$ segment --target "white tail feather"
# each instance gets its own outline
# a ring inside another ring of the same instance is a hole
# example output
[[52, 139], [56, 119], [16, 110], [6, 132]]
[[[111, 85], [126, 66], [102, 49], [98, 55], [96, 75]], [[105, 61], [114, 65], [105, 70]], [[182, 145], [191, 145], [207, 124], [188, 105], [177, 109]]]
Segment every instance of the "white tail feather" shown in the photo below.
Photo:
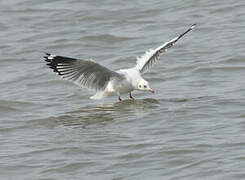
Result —
[[97, 100], [101, 99], [107, 96], [108, 94], [108, 92], [106, 91], [98, 91], [98, 93], [97, 91], [95, 95], [94, 93], [94, 95], [90, 97], [90, 99]]

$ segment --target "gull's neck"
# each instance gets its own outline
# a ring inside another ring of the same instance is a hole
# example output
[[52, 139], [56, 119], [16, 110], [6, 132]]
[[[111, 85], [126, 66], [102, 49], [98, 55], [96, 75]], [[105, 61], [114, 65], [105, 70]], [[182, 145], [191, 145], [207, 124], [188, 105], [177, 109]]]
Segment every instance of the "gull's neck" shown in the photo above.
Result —
[[135, 89], [137, 89], [138, 85], [139, 82], [143, 80], [144, 80], [142, 76], [141, 75], [141, 74], [138, 69], [134, 67], [135, 68], [124, 69], [120, 69], [118, 72], [124, 75], [126, 79], [134, 88]]

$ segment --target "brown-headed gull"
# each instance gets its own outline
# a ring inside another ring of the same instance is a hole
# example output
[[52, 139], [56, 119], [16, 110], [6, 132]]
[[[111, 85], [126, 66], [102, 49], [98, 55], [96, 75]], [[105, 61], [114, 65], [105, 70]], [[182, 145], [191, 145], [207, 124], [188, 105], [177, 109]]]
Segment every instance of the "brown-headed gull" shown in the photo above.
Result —
[[154, 49], [147, 50], [144, 55], [137, 57], [137, 62], [135, 67], [127, 69], [121, 69], [117, 71], [113, 71], [91, 60], [82, 60], [60, 56], [53, 55], [48, 53], [44, 57], [46, 62], [48, 62], [47, 65], [55, 72], [62, 77], [76, 84], [81, 87], [85, 87], [96, 90], [96, 94], [89, 98], [94, 99], [101, 99], [110, 94], [118, 94], [118, 100], [121, 101], [120, 94], [128, 93], [130, 98], [134, 99], [130, 93], [135, 90], [146, 91], [153, 93], [154, 92], [150, 87], [148, 82], [142, 76], [159, 58], [159, 56], [169, 48], [173, 46], [179, 39], [194, 28], [196, 24], [193, 24], [190, 28], [183, 33], [171, 40]]

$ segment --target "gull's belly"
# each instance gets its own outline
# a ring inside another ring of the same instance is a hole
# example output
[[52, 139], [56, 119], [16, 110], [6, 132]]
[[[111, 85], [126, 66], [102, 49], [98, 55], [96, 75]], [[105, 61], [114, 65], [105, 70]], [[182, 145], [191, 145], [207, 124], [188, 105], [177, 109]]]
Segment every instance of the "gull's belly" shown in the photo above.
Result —
[[134, 90], [132, 88], [128, 89], [130, 88], [123, 88], [125, 87], [119, 89], [119, 91], [120, 94], [128, 93]]
[[126, 80], [122, 80], [124, 81], [120, 82], [116, 89], [118, 89], [116, 91], [122, 94], [124, 93], [128, 93], [132, 91], [133, 91], [133, 87], [132, 87], [131, 83], [130, 83]]

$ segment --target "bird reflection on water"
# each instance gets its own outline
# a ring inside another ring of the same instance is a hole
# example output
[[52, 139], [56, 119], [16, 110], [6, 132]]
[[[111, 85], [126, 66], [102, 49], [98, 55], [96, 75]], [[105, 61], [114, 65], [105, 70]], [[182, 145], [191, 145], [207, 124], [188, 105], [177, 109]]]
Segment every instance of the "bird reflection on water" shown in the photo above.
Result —
[[104, 126], [115, 119], [115, 117], [121, 117], [122, 119], [126, 119], [134, 116], [137, 117], [144, 116], [150, 113], [150, 111], [145, 111], [145, 109], [153, 109], [157, 108], [159, 103], [156, 99], [148, 98], [147, 99], [129, 100], [124, 100], [121, 102], [103, 104], [98, 106], [92, 106], [82, 107], [74, 111], [63, 113], [65, 114], [55, 118], [56, 123], [69, 127], [74, 128], [91, 128]]

